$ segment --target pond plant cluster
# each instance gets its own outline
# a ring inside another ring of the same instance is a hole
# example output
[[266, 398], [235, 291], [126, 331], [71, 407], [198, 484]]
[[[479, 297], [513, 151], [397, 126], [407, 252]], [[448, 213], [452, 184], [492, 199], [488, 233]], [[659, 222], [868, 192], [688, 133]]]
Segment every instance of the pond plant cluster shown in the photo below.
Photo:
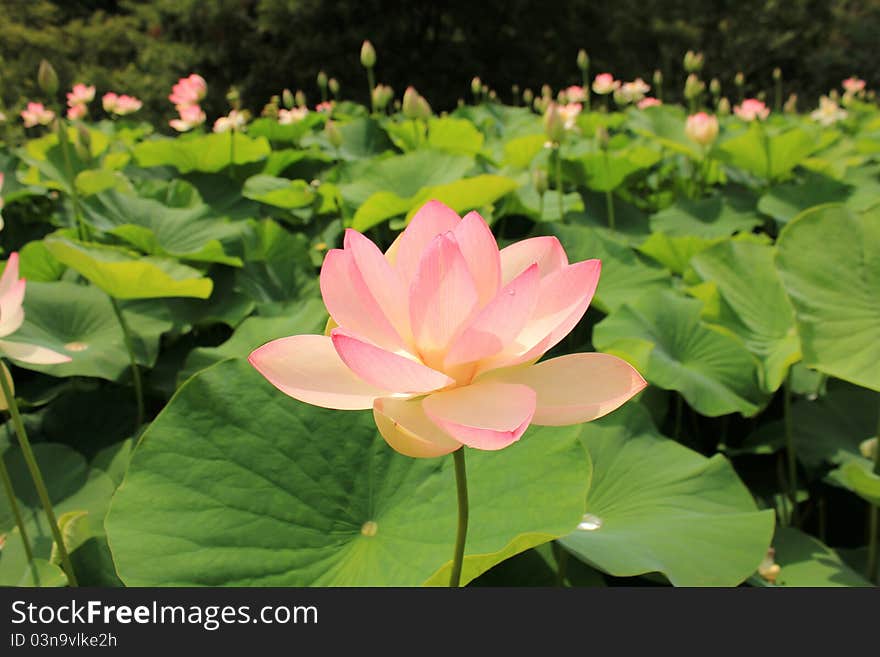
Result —
[[[334, 78], [318, 75], [319, 103], [286, 89], [252, 112], [229, 90], [229, 114], [210, 119], [200, 105], [210, 81], [193, 72], [170, 87], [167, 126], [138, 121], [139, 99], [78, 80], [65, 92], [48, 61], [38, 71], [44, 97], [0, 114], [6, 137], [0, 150], [3, 268], [0, 280], [0, 406], [6, 420], [0, 439], [0, 586], [348, 586], [485, 585], [870, 586], [877, 582], [880, 481], [880, 110], [864, 82], [853, 76], [814, 103], [783, 94], [782, 74], [756, 99], [702, 78], [703, 56], [686, 54], [687, 80], [619, 80], [610, 72], [591, 74], [588, 54], [580, 52], [567, 89], [513, 89], [512, 103], [474, 77], [468, 100], [440, 114], [411, 86], [402, 95], [375, 80], [377, 53], [367, 41], [360, 53], [372, 99], [368, 107], [346, 100]], [[683, 87], [684, 104], [663, 102], [670, 86]]]

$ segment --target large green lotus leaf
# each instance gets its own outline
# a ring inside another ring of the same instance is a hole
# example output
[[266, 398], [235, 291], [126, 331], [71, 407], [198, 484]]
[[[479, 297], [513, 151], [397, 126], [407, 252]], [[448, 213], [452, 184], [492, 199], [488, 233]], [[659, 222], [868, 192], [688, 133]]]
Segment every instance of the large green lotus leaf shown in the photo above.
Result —
[[355, 213], [352, 226], [355, 230], [364, 231], [390, 218], [406, 213], [408, 221], [429, 199], [439, 200], [461, 214], [472, 209], [478, 209], [491, 204], [518, 187], [518, 183], [514, 179], [490, 174], [483, 175], [425, 188], [411, 198], [402, 198], [391, 192], [378, 192], [369, 197]]
[[111, 189], [116, 189], [123, 192], [127, 191], [131, 186], [127, 179], [120, 172], [104, 169], [91, 169], [80, 172], [75, 179], [75, 186], [77, 191], [81, 197], [86, 197]]
[[411, 198], [424, 188], [456, 181], [461, 178], [474, 164], [474, 160], [471, 156], [426, 149], [400, 155], [366, 159], [348, 164], [340, 170], [341, 179], [339, 186], [340, 192], [345, 202], [356, 208], [360, 206], [376, 192], [390, 192], [401, 198]]
[[73, 269], [111, 296], [118, 299], [131, 299], [177, 297], [209, 298], [212, 288], [212, 279], [203, 277], [200, 271], [165, 258], [145, 257], [125, 249], [91, 243], [85, 243], [58, 237], [49, 237], [44, 242], [52, 255], [63, 264]]
[[[95, 287], [60, 281], [50, 283], [28, 282], [24, 303], [25, 319], [20, 329], [5, 339], [11, 342], [19, 342], [39, 345], [69, 356], [70, 362], [51, 365], [35, 364], [15, 361], [19, 366], [58, 377], [79, 376], [92, 376], [114, 381], [129, 372], [130, 362], [123, 335], [109, 298]], [[141, 306], [140, 302], [127, 302], [121, 305], [124, 316], [133, 333], [136, 360], [143, 365], [152, 366], [156, 360], [161, 335], [172, 327], [172, 321]]]
[[304, 180], [293, 180], [265, 175], [257, 175], [246, 179], [242, 194], [247, 198], [280, 208], [291, 209], [310, 205], [314, 200], [316, 195], [314, 189]]
[[816, 539], [793, 527], [779, 527], [772, 542], [775, 549], [775, 561], [781, 568], [775, 584], [780, 586], [799, 587], [827, 587], [831, 586], [860, 587], [868, 587], [873, 585], [861, 575], [845, 564], [836, 552]]
[[[103, 522], [115, 485], [103, 471], [90, 468], [82, 455], [67, 446], [49, 443], [40, 443], [33, 446], [35, 456], [44, 478], [56, 517], [60, 517], [69, 512], [86, 512], [78, 531], [83, 539], [102, 537], [104, 533]], [[35, 557], [50, 560], [54, 541], [20, 450], [16, 447], [7, 447], [0, 457], [4, 459], [9, 472]], [[17, 584], [25, 572], [27, 562], [17, 529], [9, 536], [6, 546], [0, 553], [0, 586]], [[0, 531], [10, 531], [15, 525], [6, 496], [0, 497]]]
[[277, 120], [269, 118], [258, 118], [248, 126], [248, 133], [255, 137], [264, 137], [273, 142], [295, 144], [314, 127], [323, 122], [325, 116], [321, 113], [316, 112], [308, 114], [298, 121], [282, 125]]
[[629, 247], [614, 240], [599, 230], [580, 226], [555, 224], [552, 228], [553, 234], [557, 236], [565, 249], [570, 261], [574, 262], [595, 258], [602, 259], [602, 272], [597, 290], [592, 304], [606, 312], [616, 310], [624, 304], [644, 294], [653, 295], [671, 287], [671, 274], [665, 269], [645, 262]]
[[123, 239], [137, 249], [150, 255], [171, 257], [185, 260], [211, 262], [240, 266], [241, 262], [238, 258], [225, 254], [222, 242], [232, 240], [240, 234], [240, 228], [235, 224], [217, 217], [209, 206], [200, 202], [194, 187], [172, 188], [179, 191], [186, 188], [194, 198], [188, 198], [185, 205], [170, 192], [163, 201], [115, 191], [104, 191], [82, 203], [86, 216], [92, 225]]
[[532, 161], [542, 150], [547, 142], [547, 136], [543, 133], [538, 134], [528, 135], [515, 138], [504, 143], [503, 152], [503, 163], [516, 168], [524, 169], [528, 168]]
[[359, 160], [363, 158], [368, 158], [393, 150], [393, 145], [386, 132], [378, 122], [371, 118], [364, 117], [340, 124], [339, 129], [342, 136], [342, 145], [339, 150], [340, 154], [349, 159]]
[[[446, 584], [457, 522], [452, 458], [412, 459], [396, 454], [378, 435], [370, 412], [340, 412], [313, 407], [283, 396], [245, 362], [230, 359], [190, 378], [142, 437], [106, 522], [110, 546], [121, 578], [128, 585], [228, 585], [297, 586]], [[504, 559], [570, 532], [582, 518], [591, 469], [586, 453], [578, 441], [579, 427], [533, 429], [515, 445], [498, 452], [467, 451], [470, 519], [462, 581], [467, 582]]]
[[696, 200], [682, 199], [673, 205], [653, 215], [650, 219], [651, 229], [656, 232], [662, 232], [671, 236], [680, 237], [694, 236], [706, 239], [714, 239], [726, 237], [738, 232], [748, 232], [763, 222], [760, 216], [755, 212], [753, 200], [741, 195], [731, 194]]
[[729, 312], [710, 320], [740, 336], [749, 350], [762, 361], [761, 380], [763, 389], [769, 393], [779, 388], [792, 364], [801, 358], [800, 343], [795, 326], [794, 312], [783, 287], [774, 263], [774, 250], [772, 246], [746, 241], [725, 241], [697, 254], [690, 263], [703, 279], [715, 283]]
[[754, 122], [749, 129], [719, 143], [716, 149], [728, 164], [757, 176], [770, 180], [778, 179], [785, 176], [812, 153], [820, 145], [814, 135], [798, 127], [781, 132], [775, 132], [758, 122]]
[[651, 422], [648, 412], [638, 404], [631, 403], [599, 421], [582, 425], [580, 436], [593, 461], [594, 473], [587, 499], [587, 513], [578, 529], [559, 541], [572, 553], [601, 570], [616, 576], [630, 576], [661, 571], [676, 586], [734, 586], [746, 580], [755, 570], [765, 555], [773, 533], [774, 515], [772, 511], [759, 511], [749, 492], [728, 462], [720, 455], [707, 458], [659, 434]]
[[133, 153], [140, 167], [174, 166], [182, 173], [197, 171], [211, 173], [219, 172], [233, 163], [239, 165], [256, 162], [264, 159], [270, 154], [271, 150], [268, 140], [264, 137], [252, 138], [238, 132], [230, 131], [205, 135], [145, 141], [134, 146]]
[[712, 246], [717, 241], [695, 236], [673, 236], [660, 232], [656, 232], [638, 246], [638, 251], [648, 256], [671, 271], [679, 275], [683, 274], [690, 268], [692, 258]]
[[[81, 158], [74, 145], [79, 138], [77, 128], [69, 126], [64, 134], [66, 135], [64, 143], [59, 143], [58, 133], [52, 132], [39, 138], [30, 140], [18, 152], [20, 159], [31, 167], [24, 177], [23, 182], [29, 185], [37, 185], [69, 192], [75, 189], [75, 180], [78, 174], [91, 168], [93, 163]], [[95, 159], [108, 148], [109, 138], [98, 130], [86, 128], [89, 135], [89, 155]]]
[[476, 129], [469, 120], [450, 117], [430, 119], [428, 126], [428, 147], [447, 152], [475, 155], [481, 151], [484, 140], [484, 135]]
[[578, 178], [582, 177], [587, 187], [595, 191], [606, 192], [614, 190], [622, 184], [627, 177], [634, 173], [648, 169], [660, 160], [660, 154], [657, 150], [644, 146], [636, 145], [617, 150], [608, 150], [588, 152], [575, 161], [567, 162], [579, 167]]
[[630, 125], [635, 132], [655, 140], [664, 147], [696, 159], [702, 156], [700, 146], [687, 137], [685, 132], [686, 116], [680, 107], [671, 105], [654, 108], [649, 112], [633, 112], [630, 116]]
[[243, 321], [228, 340], [216, 347], [201, 347], [192, 350], [187, 357], [183, 367], [178, 376], [178, 381], [182, 382], [198, 371], [206, 368], [222, 360], [233, 358], [245, 358], [256, 348], [274, 339], [299, 334], [317, 334], [323, 332], [327, 319], [327, 312], [321, 299], [306, 299], [300, 304], [294, 307], [290, 313], [273, 317], [252, 316]]
[[290, 232], [276, 222], [268, 219], [257, 222], [248, 222], [244, 238], [244, 267], [236, 272], [236, 287], [247, 297], [256, 302], [261, 314], [276, 314], [286, 312], [291, 304], [318, 293], [317, 277], [309, 253], [309, 240], [305, 234]]
[[28, 281], [39, 281], [46, 282], [60, 280], [67, 268], [62, 264], [51, 254], [43, 241], [33, 241], [28, 243], [19, 251], [20, 259], [20, 275]]
[[786, 225], [779, 237], [777, 245], [777, 263], [786, 291], [794, 304], [805, 364], [830, 375], [880, 391], [880, 250], [880, 209], [858, 214], [841, 206], [824, 206], [806, 212]]
[[[746, 416], [754, 415], [766, 400], [758, 385], [757, 361], [738, 338], [712, 328], [700, 320], [701, 302], [669, 292], [641, 296], [622, 306], [594, 327], [593, 342], [597, 350], [613, 352], [635, 364], [650, 383], [667, 390], [677, 390], [695, 410], [704, 415], [712, 417], [738, 412]], [[650, 351], [645, 353], [644, 347], [649, 345]]]
[[842, 203], [857, 211], [865, 210], [876, 204], [880, 195], [880, 184], [873, 177], [849, 179], [841, 181], [815, 174], [809, 174], [803, 181], [782, 183], [774, 186], [761, 197], [757, 209], [781, 223], [786, 223], [807, 209], [829, 203]]

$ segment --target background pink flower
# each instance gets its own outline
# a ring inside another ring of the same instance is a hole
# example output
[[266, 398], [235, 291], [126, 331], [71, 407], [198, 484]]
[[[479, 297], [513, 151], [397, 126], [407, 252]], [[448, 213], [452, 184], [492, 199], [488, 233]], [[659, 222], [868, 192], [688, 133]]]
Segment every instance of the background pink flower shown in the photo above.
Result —
[[29, 128], [38, 125], [48, 125], [55, 117], [55, 113], [47, 108], [41, 103], [33, 102], [29, 102], [26, 107], [20, 114], [23, 120], [24, 127]]
[[444, 204], [432, 200], [422, 207], [384, 255], [367, 237], [349, 228], [345, 233], [344, 248], [328, 251], [320, 275], [321, 294], [335, 326], [328, 335], [297, 335], [272, 341], [251, 353], [249, 360], [275, 387], [300, 401], [334, 409], [372, 409], [379, 432], [395, 450], [413, 457], [431, 457], [451, 453], [464, 445], [483, 450], [498, 450], [518, 440], [530, 425], [565, 425], [593, 420], [617, 408], [647, 384], [627, 362], [605, 353], [584, 353], [562, 356], [534, 364], [545, 352], [562, 340], [584, 315], [599, 281], [600, 261], [590, 260], [571, 264], [556, 237], [538, 237], [518, 242], [500, 250], [486, 222], [474, 211], [462, 218]]
[[769, 116], [770, 110], [762, 101], [752, 98], [744, 100], [741, 104], [734, 107], [734, 114], [741, 119], [745, 121], [752, 121], [756, 119], [764, 120]]

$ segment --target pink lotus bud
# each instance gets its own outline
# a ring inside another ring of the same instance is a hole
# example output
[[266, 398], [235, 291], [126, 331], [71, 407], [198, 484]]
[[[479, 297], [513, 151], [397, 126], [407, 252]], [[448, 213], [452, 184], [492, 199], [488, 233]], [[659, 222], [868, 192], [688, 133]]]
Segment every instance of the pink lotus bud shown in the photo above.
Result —
[[714, 142], [717, 137], [719, 130], [719, 125], [716, 117], [703, 112], [699, 112], [688, 117], [685, 126], [685, 133], [692, 141], [703, 146], [706, 146]]
[[637, 109], [643, 110], [648, 108], [662, 105], [662, 101], [656, 98], [652, 97], [646, 97], [637, 103]]
[[842, 86], [846, 93], [854, 94], [864, 90], [866, 85], [865, 80], [852, 76], [842, 81]]
[[362, 45], [360, 56], [361, 63], [364, 68], [370, 69], [375, 66], [377, 57], [375, 49], [369, 40], [365, 40]]
[[88, 107], [84, 104], [76, 104], [70, 107], [69, 107], [66, 114], [66, 118], [70, 120], [79, 120], [85, 117], [88, 112]]
[[53, 121], [56, 113], [44, 107], [43, 103], [33, 102], [29, 102], [24, 110], [20, 114], [23, 120], [25, 128], [35, 127], [37, 125], [47, 125]]
[[78, 84], [74, 85], [71, 91], [66, 94], [67, 102], [68, 106], [73, 107], [76, 105], [80, 105], [89, 103], [93, 101], [95, 96], [95, 86], [87, 86], [79, 82]]
[[544, 114], [544, 127], [545, 133], [550, 141], [554, 143], [560, 143], [564, 137], [565, 129], [565, 120], [560, 111], [560, 106], [556, 103], [551, 102]]
[[592, 86], [592, 90], [596, 93], [602, 95], [606, 95], [612, 93], [620, 87], [620, 81], [615, 80], [611, 73], [602, 73], [595, 76]]
[[500, 450], [518, 441], [530, 425], [570, 425], [596, 419], [614, 410], [645, 387], [646, 381], [623, 359], [600, 353], [569, 354], [535, 363], [574, 328], [583, 316], [598, 284], [601, 263], [596, 259], [571, 263], [556, 237], [535, 237], [499, 249], [489, 226], [475, 211], [462, 217], [439, 201], [426, 202], [385, 254], [364, 235], [348, 228], [341, 249], [328, 250], [320, 272], [321, 295], [335, 326], [327, 335], [297, 335], [276, 339], [251, 352], [248, 360], [276, 389], [304, 403], [341, 410], [371, 409], [379, 432], [393, 449], [412, 457], [436, 457], [454, 452], [464, 445], [481, 450]]
[[409, 119], [415, 119], [419, 118], [421, 114], [418, 101], [420, 96], [413, 86], [408, 86], [404, 93], [402, 105], [402, 110], [405, 117]]
[[736, 116], [742, 120], [750, 122], [756, 119], [761, 120], [765, 120], [769, 116], [770, 110], [763, 101], [753, 98], [745, 99], [740, 105], [735, 106], [733, 111]]

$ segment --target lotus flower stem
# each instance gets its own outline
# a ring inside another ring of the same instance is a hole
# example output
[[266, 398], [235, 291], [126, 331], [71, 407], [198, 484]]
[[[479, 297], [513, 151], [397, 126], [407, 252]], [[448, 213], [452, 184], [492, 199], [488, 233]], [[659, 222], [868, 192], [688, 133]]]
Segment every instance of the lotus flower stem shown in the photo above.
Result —
[[568, 552], [560, 545], [558, 541], [553, 541], [552, 544], [553, 554], [555, 558], [557, 567], [555, 585], [564, 588], [566, 579], [567, 572]]
[[77, 227], [77, 236], [80, 241], [86, 241], [88, 238], [88, 231], [83, 219], [81, 210], [80, 201], [74, 180], [74, 173], [69, 153], [69, 144], [67, 135], [65, 122], [59, 118], [57, 124], [57, 134], [63, 157], [67, 176], [71, 181], [69, 191], [74, 212], [74, 216]]
[[[878, 576], [878, 552], [878, 543], [880, 543], [880, 507], [872, 504], [869, 511], [869, 543], [866, 573], [867, 578], [871, 581], [879, 583]], [[873, 470], [874, 474], [880, 476], [880, 445], [878, 445], [875, 452], [875, 460]], [[878, 419], [877, 437], [880, 437], [880, 419]]]
[[468, 496], [464, 446], [453, 452], [457, 491], [458, 509], [458, 522], [454, 554], [449, 586], [453, 588], [460, 586], [460, 582], [468, 524]]
[[790, 524], [799, 525], [799, 514], [797, 504], [797, 459], [794, 444], [791, 411], [791, 369], [788, 374], [784, 384], [784, 417], [787, 465], [788, 465], [787, 481], [788, 495], [791, 506], [791, 513], [789, 519]]
[[615, 216], [614, 203], [613, 192], [607, 189], [605, 193], [606, 199], [606, 203], [607, 215], [608, 223], [610, 230], [615, 231]]
[[564, 220], [564, 194], [562, 184], [562, 175], [560, 146], [558, 146], [554, 149], [555, 165], [555, 180], [557, 189], [560, 220]]
[[371, 115], [375, 115], [377, 110], [376, 109], [376, 104], [374, 95], [375, 83], [374, 73], [372, 67], [367, 67], [368, 87], [371, 111]]
[[111, 303], [123, 334], [125, 345], [129, 355], [137, 406], [136, 430], [144, 423], [144, 399], [142, 381], [140, 371], [137, 364], [133, 346], [133, 342], [130, 330], [116, 299], [110, 296]]
[[3, 459], [0, 456], [0, 478], [2, 481], [4, 490], [9, 501], [9, 505], [20, 533], [20, 536], [28, 562], [31, 567], [36, 585], [37, 572], [34, 561], [34, 556], [31, 547], [25, 524], [15, 494], [11, 478], [7, 468]]
[[51, 501], [40, 470], [31, 447], [12, 389], [5, 376], [0, 376], [0, 386], [7, 401], [14, 429], [18, 437], [19, 445], [45, 513], [65, 571], [70, 585], [74, 587], [78, 585], [69, 555], [53, 509]]

